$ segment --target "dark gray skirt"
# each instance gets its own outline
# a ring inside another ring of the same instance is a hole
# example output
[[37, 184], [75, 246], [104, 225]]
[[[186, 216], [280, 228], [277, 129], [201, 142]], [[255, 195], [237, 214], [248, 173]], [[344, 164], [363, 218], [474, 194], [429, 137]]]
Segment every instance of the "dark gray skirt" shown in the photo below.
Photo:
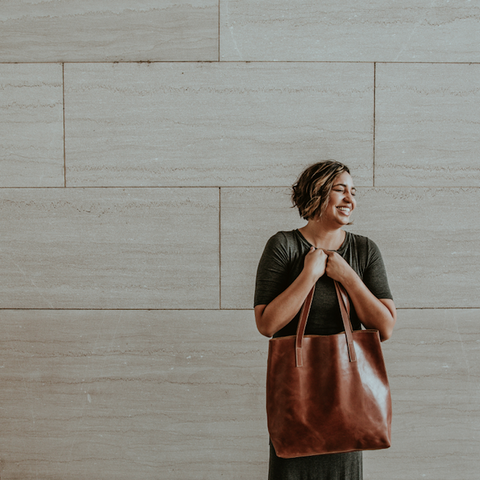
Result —
[[363, 461], [362, 451], [333, 454], [320, 455], [288, 459], [277, 457], [274, 448], [270, 444], [269, 480], [363, 480]]

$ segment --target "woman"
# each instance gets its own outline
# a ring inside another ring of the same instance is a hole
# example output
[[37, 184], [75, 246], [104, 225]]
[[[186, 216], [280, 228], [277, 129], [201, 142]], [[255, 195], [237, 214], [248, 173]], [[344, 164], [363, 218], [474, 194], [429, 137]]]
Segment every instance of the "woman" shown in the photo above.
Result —
[[[298, 230], [279, 232], [268, 241], [258, 266], [255, 295], [255, 317], [258, 331], [268, 337], [295, 335], [299, 312], [310, 290], [316, 284], [315, 292], [305, 334], [324, 335], [338, 334], [344, 330], [334, 284], [334, 279], [344, 286], [351, 300], [351, 320], [354, 329], [369, 328], [378, 329], [382, 342], [391, 336], [396, 319], [396, 310], [389, 287], [382, 258], [378, 247], [368, 238], [345, 231], [342, 227], [349, 224], [351, 215], [356, 206], [355, 189], [348, 167], [338, 162], [329, 160], [312, 165], [303, 172], [293, 187], [292, 202], [298, 209], [300, 214], [308, 223]], [[353, 452], [286, 459], [277, 457], [274, 448], [270, 445], [269, 480], [362, 480], [362, 452]]]

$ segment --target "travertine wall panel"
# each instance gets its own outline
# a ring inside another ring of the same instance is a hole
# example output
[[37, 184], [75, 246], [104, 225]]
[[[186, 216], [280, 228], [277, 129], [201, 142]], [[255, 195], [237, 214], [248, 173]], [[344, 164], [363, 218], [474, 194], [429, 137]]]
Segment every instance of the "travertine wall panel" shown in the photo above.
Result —
[[[390, 284], [397, 306], [405, 308], [417, 308], [478, 307], [478, 286], [480, 279], [477, 266], [479, 255], [476, 240], [480, 234], [479, 228], [465, 212], [470, 211], [471, 206], [480, 202], [480, 190], [475, 188], [387, 189], [360, 188], [358, 192], [354, 225], [348, 228], [355, 233], [366, 235], [379, 245], [386, 264]], [[222, 193], [222, 308], [251, 308], [256, 268], [267, 239], [277, 231], [297, 228], [305, 223], [291, 207], [288, 190], [279, 188], [261, 189], [235, 189], [223, 188]]]
[[41, 65], [25, 64], [0, 64], [0, 187], [64, 186], [63, 130], [63, 108], [62, 65], [58, 64]]
[[0, 192], [0, 217], [3, 281], [0, 285], [0, 307], [8, 308], [218, 308], [219, 300], [218, 189], [6, 189]]
[[476, 240], [480, 233], [480, 225], [474, 222], [468, 212], [473, 204], [480, 202], [480, 188], [379, 188], [377, 189], [360, 189], [355, 225], [350, 227], [352, 231], [369, 236], [379, 243], [388, 268], [389, 278], [397, 305], [404, 308], [479, 308], [478, 286], [480, 279], [478, 268], [479, 254]]
[[0, 4], [0, 62], [73, 62], [96, 61], [216, 61], [218, 57], [218, 2], [214, 0], [140, 0], [133, 3], [127, 0], [82, 0], [45, 1], [27, 0], [16, 2], [9, 0]]
[[288, 230], [302, 226], [307, 223], [300, 218], [296, 209], [291, 208], [289, 188], [221, 188], [221, 243], [222, 247], [221, 268], [221, 289], [222, 297], [221, 304], [222, 308], [253, 308], [256, 269], [267, 240], [279, 230]]
[[477, 2], [453, 2], [442, 0], [431, 3], [422, 3], [411, 0], [400, 2], [381, 0], [338, 2], [334, 0], [321, 1], [303, 0], [299, 2], [286, 2], [282, 0], [269, 0], [261, 2], [250, 0], [221, 0], [221, 60], [259, 61], [286, 60], [371, 62], [375, 61], [450, 62], [480, 61], [478, 46], [480, 42], [479, 25], [480, 7]]
[[1, 339], [0, 402], [2, 479], [77, 479], [81, 478], [116, 479], [152, 479], [253, 478], [266, 476], [268, 445], [265, 412], [265, 371], [267, 340], [256, 332], [252, 312], [188, 311], [20, 311], [4, 310], [0, 321], [3, 334]]
[[455, 478], [474, 480], [478, 478], [478, 460], [480, 424], [480, 370], [478, 364], [478, 357], [480, 353], [480, 335], [478, 327], [479, 310], [473, 309], [400, 310], [394, 335], [391, 340], [383, 344], [392, 393], [394, 412], [392, 430], [392, 448], [383, 452], [369, 452], [365, 454], [365, 478], [370, 480], [387, 478], [391, 480], [403, 480], [407, 478], [422, 478], [444, 480]]
[[347, 157], [357, 173], [357, 183], [364, 185], [373, 185], [373, 65], [289, 63], [275, 64], [176, 64], [95, 64], [65, 65], [67, 186], [122, 186], [141, 185], [156, 186], [287, 185], [298, 173], [300, 166], [309, 164], [320, 158]]
[[478, 158], [478, 140], [480, 136], [480, 64], [464, 65], [448, 64], [432, 65], [378, 64], [376, 70], [376, 137], [375, 186], [409, 186], [480, 186], [480, 164]]

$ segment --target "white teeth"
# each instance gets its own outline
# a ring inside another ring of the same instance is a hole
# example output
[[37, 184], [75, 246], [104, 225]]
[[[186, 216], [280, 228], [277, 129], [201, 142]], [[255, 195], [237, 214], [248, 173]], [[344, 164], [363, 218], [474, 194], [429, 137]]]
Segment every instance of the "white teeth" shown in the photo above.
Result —
[[348, 213], [349, 211], [350, 213], [350, 208], [346, 207], [336, 207], [340, 210]]

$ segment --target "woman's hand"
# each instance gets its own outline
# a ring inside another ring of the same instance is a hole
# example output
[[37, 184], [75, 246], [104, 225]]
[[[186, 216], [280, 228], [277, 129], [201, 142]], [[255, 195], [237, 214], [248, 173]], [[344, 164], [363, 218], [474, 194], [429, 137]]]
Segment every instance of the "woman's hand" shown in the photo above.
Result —
[[352, 276], [356, 276], [355, 271], [351, 267], [343, 258], [343, 257], [336, 252], [327, 250], [325, 252], [327, 256], [326, 271], [327, 276], [343, 284], [352, 278]]
[[328, 258], [326, 268], [326, 274], [331, 278], [341, 283], [347, 291], [355, 307], [356, 312], [360, 320], [366, 328], [373, 328], [379, 330], [381, 341], [387, 340], [391, 336], [396, 319], [396, 309], [393, 301], [389, 299], [377, 299], [370, 291], [356, 273], [344, 259], [337, 253], [333, 251], [326, 251]]
[[272, 336], [291, 321], [300, 310], [308, 294], [317, 281], [325, 272], [327, 258], [327, 254], [321, 249], [316, 249], [312, 246], [310, 250], [306, 255], [304, 259], [304, 267], [302, 271], [289, 287], [268, 304], [264, 305], [262, 304], [255, 306], [255, 316], [257, 327], [260, 333], [268, 337]]
[[304, 262], [304, 270], [312, 276], [315, 282], [325, 273], [327, 262], [328, 257], [324, 250], [320, 249], [316, 249], [312, 246], [309, 251], [305, 257]]

